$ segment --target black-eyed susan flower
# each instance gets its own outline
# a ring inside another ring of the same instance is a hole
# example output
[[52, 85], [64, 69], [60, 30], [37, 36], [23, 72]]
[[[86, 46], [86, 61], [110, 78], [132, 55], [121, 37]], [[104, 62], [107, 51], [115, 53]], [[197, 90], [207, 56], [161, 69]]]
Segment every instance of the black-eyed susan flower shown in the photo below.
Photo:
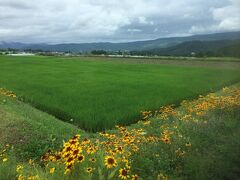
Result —
[[24, 167], [21, 165], [17, 165], [16, 170], [17, 174], [18, 172], [19, 174]]
[[116, 152], [117, 152], [121, 154], [123, 153], [123, 147], [122, 146], [118, 146], [115, 148]]
[[89, 146], [91, 147], [88, 147], [87, 152], [89, 154], [93, 154], [97, 151], [96, 150], [93, 146]]
[[75, 140], [76, 140], [80, 138], [80, 134], [75, 135], [72, 139]]
[[165, 144], [169, 144], [170, 142], [170, 137], [166, 136], [162, 137], [161, 139]]
[[136, 175], [132, 175], [131, 180], [138, 180], [138, 178], [139, 180], [138, 175], [134, 174]]
[[61, 158], [60, 154], [56, 154], [58, 155], [55, 155], [56, 161], [60, 160]]
[[94, 163], [96, 162], [96, 158], [90, 158], [90, 161]]
[[77, 156], [81, 151], [78, 149], [74, 149], [76, 150], [73, 150], [72, 154], [73, 156]]
[[83, 145], [89, 144], [90, 142], [90, 140], [86, 138], [84, 138], [82, 142]]
[[133, 145], [132, 149], [135, 153], [136, 152], [140, 149], [135, 145]]
[[93, 169], [92, 167], [87, 167], [85, 171], [88, 173], [92, 173]]
[[106, 156], [104, 162], [105, 166], [108, 168], [116, 167], [117, 166], [117, 162], [115, 158], [112, 156]]
[[119, 171], [119, 177], [122, 179], [127, 179], [129, 177], [128, 172], [128, 170], [123, 168], [122, 167]]
[[69, 172], [70, 172], [71, 168], [72, 170], [73, 164], [66, 164], [65, 174]]
[[111, 155], [115, 156], [113, 155], [116, 155], [117, 151], [116, 150], [112, 150], [110, 149], [111, 150], [105, 152], [109, 152]]
[[71, 154], [69, 153], [64, 153], [63, 156], [65, 159], [69, 157]]
[[187, 147], [191, 147], [193, 145], [189, 142], [184, 145]]
[[49, 161], [54, 162], [56, 161], [56, 159], [54, 155], [50, 155], [52, 156], [49, 156]]
[[71, 146], [66, 146], [64, 150], [64, 151], [68, 152], [72, 151], [72, 150]]
[[74, 162], [74, 158], [73, 157], [69, 157], [67, 160], [68, 165], [69, 164], [72, 164]]
[[52, 169], [51, 167], [49, 171], [52, 175], [55, 171], [55, 168], [53, 167]]
[[70, 139], [72, 140], [69, 140], [69, 142], [71, 145], [75, 145], [79, 142], [78, 141], [74, 139]]
[[78, 157], [78, 161], [81, 162], [83, 162], [85, 158], [84, 155], [79, 155]]
[[18, 177], [18, 180], [24, 180], [24, 176], [20, 174]]

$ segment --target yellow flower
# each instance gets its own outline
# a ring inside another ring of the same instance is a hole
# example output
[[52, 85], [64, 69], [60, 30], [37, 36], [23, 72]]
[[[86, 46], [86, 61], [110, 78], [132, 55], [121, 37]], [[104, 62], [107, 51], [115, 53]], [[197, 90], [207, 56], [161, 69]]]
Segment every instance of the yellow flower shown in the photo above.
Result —
[[161, 173], [158, 175], [158, 179], [161, 180], [168, 180], [168, 177]]
[[69, 173], [70, 171], [70, 169], [65, 169], [64, 175], [65, 173], [65, 175]]
[[10, 148], [10, 144], [9, 144], [4, 145], [8, 148], [9, 146]]
[[75, 156], [79, 155], [82, 151], [82, 149], [80, 148], [76, 148], [78, 149], [73, 150], [72, 155]]
[[169, 137], [166, 135], [164, 135], [161, 139], [165, 144], [169, 144], [170, 142], [170, 137]]
[[88, 167], [87, 169], [86, 167], [86, 172], [88, 173], [92, 173], [93, 169], [92, 167]]
[[72, 139], [73, 140], [79, 140], [80, 136], [80, 134], [75, 135]]
[[29, 161], [30, 166], [31, 164], [32, 166], [34, 162], [31, 158]]
[[128, 172], [128, 170], [126, 169], [121, 168], [119, 171], [119, 177], [122, 179], [127, 179], [129, 177]]
[[9, 160], [7, 158], [3, 158], [2, 161], [5, 162]]
[[66, 162], [66, 165], [69, 165], [74, 163], [75, 161], [73, 157], [69, 157]]
[[96, 159], [95, 158], [91, 158], [90, 161], [94, 163], [96, 162]]
[[231, 90], [227, 87], [224, 87], [223, 90], [223, 92], [229, 92]]
[[23, 169], [23, 166], [21, 165], [17, 165], [16, 170], [17, 174], [18, 173]]
[[84, 155], [79, 155], [78, 157], [78, 161], [81, 162], [83, 162], [85, 158]]
[[156, 158], [157, 157], [161, 156], [159, 154], [155, 154]]
[[96, 149], [94, 147], [90, 146], [87, 150], [88, 155], [89, 154], [92, 154], [96, 152]]
[[132, 175], [132, 178], [130, 179], [134, 180], [138, 180], [138, 175]]
[[140, 149], [135, 145], [132, 147], [132, 149], [135, 153], [136, 152]]
[[24, 176], [23, 175], [19, 175], [18, 178], [18, 180], [24, 180]]
[[38, 179], [37, 176], [30, 176], [26, 179], [29, 180], [37, 180]]
[[185, 152], [186, 151], [182, 151], [179, 147], [175, 152], [177, 156], [180, 156], [178, 157], [183, 156], [184, 156]]
[[148, 119], [148, 121], [143, 122], [144, 125], [149, 125], [151, 123]]
[[89, 144], [90, 142], [90, 140], [86, 138], [84, 138], [82, 142], [83, 145]]
[[106, 156], [104, 162], [105, 162], [105, 166], [108, 168], [116, 167], [117, 165], [116, 159], [112, 156]]
[[49, 171], [52, 175], [55, 171], [55, 168], [53, 167], [52, 169], [51, 167]]
[[123, 153], [123, 147], [119, 146], [118, 146], [115, 148], [116, 152], [117, 152], [121, 154]]

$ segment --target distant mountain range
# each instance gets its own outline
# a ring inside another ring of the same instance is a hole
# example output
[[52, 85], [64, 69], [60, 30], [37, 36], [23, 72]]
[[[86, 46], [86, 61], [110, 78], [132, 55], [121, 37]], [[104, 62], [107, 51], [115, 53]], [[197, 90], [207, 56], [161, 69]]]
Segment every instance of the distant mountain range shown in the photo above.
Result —
[[181, 43], [180, 44], [169, 47], [163, 48], [156, 48], [149, 50], [143, 50], [130, 52], [134, 55], [150, 55], [171, 56], [219, 56], [240, 57], [240, 37], [239, 39], [233, 40], [224, 40], [204, 41], [189, 41]]
[[49, 51], [57, 51], [64, 52], [68, 51], [75, 52], [88, 52], [94, 50], [117, 51], [148, 51], [157, 52], [163, 54], [171, 52], [176, 55], [182, 55], [178, 52], [183, 52], [189, 54], [189, 52], [196, 52], [200, 50], [204, 45], [204, 49], [211, 49], [211, 48], [215, 49], [215, 45], [220, 48], [224, 48], [226, 44], [228, 47], [233, 46], [236, 48], [234, 44], [236, 40], [240, 40], [240, 31], [238, 32], [230, 32], [220, 33], [201, 35], [196, 35], [185, 37], [179, 37], [161, 38], [153, 40], [139, 41], [134, 42], [118, 43], [98, 42], [100, 43], [79, 43], [57, 44], [52, 45], [48, 44], [27, 44], [16, 42], [12, 43], [6, 42], [0, 42], [0, 49], [5, 49], [10, 48], [22, 50], [27, 49]]

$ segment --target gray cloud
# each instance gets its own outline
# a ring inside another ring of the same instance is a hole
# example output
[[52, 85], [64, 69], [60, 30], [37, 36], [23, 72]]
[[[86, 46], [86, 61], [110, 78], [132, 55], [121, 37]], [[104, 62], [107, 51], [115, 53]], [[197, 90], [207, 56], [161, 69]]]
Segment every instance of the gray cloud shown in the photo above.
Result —
[[23, 0], [0, 0], [0, 41], [40, 42], [49, 43], [78, 42], [109, 41], [127, 41], [148, 39], [152, 39], [160, 37], [189, 35], [193, 34], [240, 30], [240, 5], [239, 0], [180, 0], [130, 0], [60, 0], [33, 0], [29, 1]]

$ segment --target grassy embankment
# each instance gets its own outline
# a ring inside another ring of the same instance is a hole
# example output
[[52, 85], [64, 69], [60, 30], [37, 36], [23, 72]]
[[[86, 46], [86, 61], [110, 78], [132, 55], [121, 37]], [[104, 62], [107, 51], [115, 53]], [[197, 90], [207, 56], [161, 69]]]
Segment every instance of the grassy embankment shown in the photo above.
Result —
[[18, 157], [22, 159], [31, 158], [36, 158], [40, 156], [50, 148], [58, 147], [65, 140], [78, 133], [83, 133], [83, 131], [72, 125], [68, 123], [63, 122], [48, 114], [38, 110], [34, 108], [29, 105], [12, 98], [7, 97], [0, 94], [0, 145], [6, 144], [8, 143], [14, 145], [17, 151]]

